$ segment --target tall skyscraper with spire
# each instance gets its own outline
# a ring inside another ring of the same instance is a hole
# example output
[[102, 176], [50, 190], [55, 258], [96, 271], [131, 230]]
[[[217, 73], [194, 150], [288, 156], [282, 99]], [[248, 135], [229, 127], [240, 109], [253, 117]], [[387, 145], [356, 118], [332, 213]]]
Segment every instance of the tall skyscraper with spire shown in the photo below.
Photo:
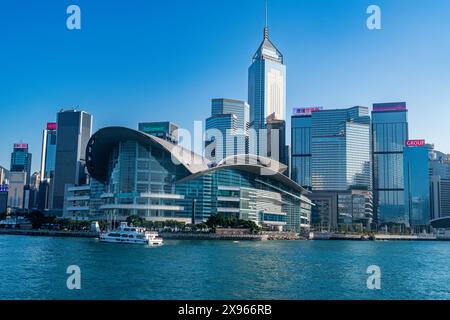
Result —
[[283, 55], [269, 39], [269, 30], [267, 20], [267, 2], [266, 0], [265, 23], [263, 41], [253, 57], [252, 63], [249, 69], [248, 86], [248, 100], [251, 112], [251, 125], [257, 132], [261, 129], [265, 129], [267, 124], [268, 119], [285, 120], [286, 106], [286, 67], [284, 63]]

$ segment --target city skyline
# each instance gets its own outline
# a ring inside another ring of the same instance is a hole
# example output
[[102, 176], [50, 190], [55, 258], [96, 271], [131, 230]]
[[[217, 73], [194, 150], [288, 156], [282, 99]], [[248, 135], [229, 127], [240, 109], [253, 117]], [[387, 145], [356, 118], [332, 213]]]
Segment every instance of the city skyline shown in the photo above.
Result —
[[[123, 13], [121, 5], [99, 1], [95, 4], [79, 1], [83, 22], [80, 31], [68, 31], [65, 27], [66, 5], [31, 4], [25, 9], [14, 4], [7, 4], [2, 12], [10, 13], [0, 19], [0, 34], [9, 50], [2, 50], [0, 104], [3, 113], [5, 136], [0, 143], [0, 164], [7, 169], [13, 144], [17, 142], [28, 143], [33, 157], [32, 171], [38, 171], [40, 165], [41, 133], [47, 122], [54, 122], [59, 109], [78, 105], [94, 116], [94, 132], [103, 127], [117, 124], [135, 129], [140, 121], [173, 121], [183, 128], [191, 129], [194, 121], [208, 118], [211, 98], [227, 98], [247, 100], [247, 69], [255, 49], [259, 45], [264, 24], [264, 1], [255, 0], [240, 4], [239, 12], [231, 10], [237, 2], [215, 3], [192, 1], [189, 5], [175, 0], [166, 4], [144, 3]], [[303, 1], [270, 1], [269, 6], [269, 23], [271, 37], [283, 53], [288, 67], [287, 96], [287, 120], [293, 107], [318, 106], [347, 108], [356, 105], [370, 106], [376, 102], [406, 101], [408, 105], [411, 138], [423, 138], [445, 152], [450, 152], [450, 143], [445, 139], [446, 129], [445, 122], [450, 96], [444, 89], [450, 85], [449, 78], [443, 71], [449, 63], [445, 57], [450, 53], [450, 45], [443, 40], [450, 24], [443, 20], [445, 9], [450, 7], [448, 2], [418, 3], [410, 9], [406, 1], [378, 1], [382, 11], [383, 30], [370, 31], [365, 27], [367, 1], [354, 1], [350, 4], [318, 1], [313, 4]], [[182, 59], [175, 48], [189, 46], [198, 50], [185, 50]], [[153, 62], [163, 52], [164, 64]], [[424, 17], [423, 24], [407, 23]], [[231, 41], [235, 45], [224, 48], [223, 41]], [[121, 16], [120, 25], [109, 22]], [[191, 60], [189, 65], [177, 63], [183, 59]], [[159, 28], [164, 28], [166, 35], [157, 35]], [[204, 25], [212, 25], [211, 30], [205, 30]], [[37, 25], [32, 33], [29, 28]], [[125, 108], [128, 116], [122, 116]]]

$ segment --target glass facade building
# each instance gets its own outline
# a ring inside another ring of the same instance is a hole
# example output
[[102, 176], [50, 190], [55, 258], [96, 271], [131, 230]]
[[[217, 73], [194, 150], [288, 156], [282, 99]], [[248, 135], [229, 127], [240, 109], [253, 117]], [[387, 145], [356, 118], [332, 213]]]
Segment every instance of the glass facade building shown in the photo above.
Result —
[[312, 152], [311, 150], [312, 138], [311, 134], [312, 130], [312, 122], [311, 114], [308, 115], [292, 116], [291, 123], [291, 176], [293, 180], [308, 190], [312, 190], [311, 169], [311, 164]]
[[105, 128], [96, 133], [90, 141], [87, 149], [88, 169], [91, 176], [106, 187], [100, 198], [104, 200], [99, 210], [108, 216], [114, 216], [118, 219], [124, 219], [131, 215], [139, 215], [151, 221], [159, 221], [174, 220], [187, 223], [203, 223], [212, 215], [219, 213], [253, 221], [258, 224], [277, 229], [302, 231], [309, 227], [311, 206], [307, 191], [281, 173], [287, 168], [278, 164], [269, 159], [254, 162], [244, 155], [231, 160], [213, 164], [183, 148], [160, 139], [127, 128]]
[[376, 218], [379, 224], [390, 223], [409, 225], [409, 217], [405, 210], [403, 158], [403, 153], [406, 140], [408, 140], [408, 128], [406, 103], [387, 103], [383, 104], [374, 104], [372, 115], [372, 138], [374, 186], [374, 208]]
[[367, 107], [355, 107], [348, 109], [341, 109], [317, 111], [312, 113], [312, 126], [311, 135], [312, 139], [311, 148], [312, 159], [311, 174], [312, 188], [316, 191], [324, 191], [328, 190], [341, 191], [352, 189], [371, 189], [370, 126], [370, 119]]
[[52, 189], [52, 209], [62, 211], [64, 203], [65, 185], [82, 185], [86, 184], [87, 180], [85, 165], [85, 151], [92, 132], [92, 116], [84, 111], [70, 110], [62, 111], [57, 114], [57, 130], [54, 183]]
[[13, 149], [11, 156], [11, 160], [10, 171], [13, 172], [26, 172], [26, 184], [30, 184], [31, 172], [32, 155], [29, 151], [28, 144], [22, 143], [15, 143]]
[[206, 121], [205, 127], [206, 131], [206, 157], [212, 161], [219, 161], [230, 156], [248, 153], [249, 131], [249, 105], [243, 101], [228, 99], [213, 99], [211, 116]]
[[422, 147], [404, 147], [404, 155], [405, 199], [405, 212], [409, 219], [411, 226], [424, 226], [429, 225], [431, 219], [430, 204], [430, 189], [428, 152], [428, 148], [424, 146]]
[[372, 182], [370, 136], [370, 118], [368, 108], [358, 106], [353, 108], [324, 110], [323, 108], [305, 108], [312, 111], [304, 114], [294, 115], [292, 119], [291, 135], [292, 159], [292, 179], [304, 187], [313, 191], [312, 202], [318, 201], [319, 208], [312, 210], [318, 214], [312, 220], [321, 225], [329, 225], [335, 227], [340, 224], [364, 223], [367, 227], [372, 220], [373, 211], [372, 204]]
[[51, 193], [54, 180], [55, 165], [56, 153], [56, 137], [57, 139], [56, 130], [57, 124], [52, 122], [47, 124], [46, 130], [43, 130], [42, 150], [41, 157], [41, 163], [40, 180], [38, 200], [38, 208], [41, 210], [47, 210], [51, 208], [51, 200], [52, 198]]
[[250, 115], [251, 127], [256, 131], [256, 152], [253, 153], [265, 156], [266, 148], [259, 147], [268, 143], [265, 140], [266, 136], [260, 137], [259, 131], [266, 128], [268, 117], [278, 120], [285, 120], [286, 106], [286, 68], [283, 55], [269, 39], [269, 35], [267, 25], [264, 30], [264, 38], [260, 46], [253, 57], [253, 61], [248, 72], [248, 100], [250, 107]]

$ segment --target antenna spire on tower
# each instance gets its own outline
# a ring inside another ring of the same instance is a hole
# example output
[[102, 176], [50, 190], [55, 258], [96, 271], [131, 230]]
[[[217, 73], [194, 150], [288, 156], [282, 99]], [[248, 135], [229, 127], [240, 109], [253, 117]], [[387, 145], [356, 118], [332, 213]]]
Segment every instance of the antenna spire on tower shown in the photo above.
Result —
[[268, 0], [265, 0], [265, 21], [264, 34], [264, 38], [268, 38], [269, 34], [268, 21]]

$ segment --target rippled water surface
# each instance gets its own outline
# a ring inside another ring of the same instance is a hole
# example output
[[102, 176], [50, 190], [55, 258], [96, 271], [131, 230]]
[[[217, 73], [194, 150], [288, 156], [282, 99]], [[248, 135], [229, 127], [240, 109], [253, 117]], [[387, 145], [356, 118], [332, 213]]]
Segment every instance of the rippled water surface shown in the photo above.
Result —
[[[450, 242], [373, 242], [329, 241], [261, 242], [167, 241], [163, 247], [154, 248], [132, 245], [104, 244], [92, 239], [51, 238], [41, 237], [0, 236], [0, 299], [319, 299], [450, 299]], [[67, 277], [66, 270], [69, 265], [78, 265], [81, 270], [81, 290], [68, 290], [66, 284]], [[381, 290], [367, 290], [367, 267], [371, 265], [378, 265], [381, 269]]]

